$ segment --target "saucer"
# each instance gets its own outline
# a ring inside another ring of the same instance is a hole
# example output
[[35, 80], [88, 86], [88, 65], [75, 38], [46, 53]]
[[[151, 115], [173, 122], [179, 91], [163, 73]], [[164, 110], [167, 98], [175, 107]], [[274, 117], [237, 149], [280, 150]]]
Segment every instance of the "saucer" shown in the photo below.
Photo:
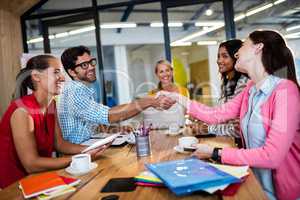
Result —
[[175, 132], [171, 132], [169, 129], [166, 134], [171, 136], [175, 136], [179, 135], [183, 133], [183, 128], [180, 128], [179, 130]]
[[72, 175], [79, 176], [79, 175], [83, 175], [91, 171], [96, 168], [97, 168], [98, 164], [94, 162], [93, 161], [90, 165], [90, 169], [83, 171], [77, 171], [72, 168], [71, 167], [71, 166], [68, 167], [64, 170], [67, 172]]
[[189, 154], [192, 152], [184, 151], [184, 148], [177, 145], [178, 146], [176, 146], [173, 148], [176, 152], [185, 154]]

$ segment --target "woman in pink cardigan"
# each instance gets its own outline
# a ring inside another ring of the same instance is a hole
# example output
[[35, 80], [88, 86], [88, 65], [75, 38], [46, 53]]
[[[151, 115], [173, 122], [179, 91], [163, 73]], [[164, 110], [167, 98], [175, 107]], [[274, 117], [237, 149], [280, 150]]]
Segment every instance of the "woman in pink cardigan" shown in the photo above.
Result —
[[198, 146], [198, 148], [194, 155], [201, 159], [213, 158], [225, 164], [240, 165], [249, 165], [260, 182], [269, 199], [290, 200], [294, 200], [300, 198], [300, 103], [299, 86], [297, 82], [294, 63], [292, 54], [282, 37], [277, 32], [271, 31], [254, 31], [248, 37], [239, 51], [236, 56], [238, 59], [235, 67], [238, 71], [247, 73], [251, 79], [244, 90], [237, 96], [229, 102], [217, 107], [211, 108], [197, 102], [188, 100], [181, 97], [177, 96], [178, 101], [187, 105], [189, 114], [198, 119], [210, 124], [222, 123], [236, 117], [240, 117], [241, 137], [243, 140], [244, 149], [230, 148], [225, 148], [221, 149], [202, 144]]

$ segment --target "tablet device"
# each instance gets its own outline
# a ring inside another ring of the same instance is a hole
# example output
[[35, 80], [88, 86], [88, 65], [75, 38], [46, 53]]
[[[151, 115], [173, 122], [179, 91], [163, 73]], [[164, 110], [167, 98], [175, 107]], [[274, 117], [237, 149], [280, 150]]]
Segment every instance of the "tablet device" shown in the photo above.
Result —
[[91, 150], [106, 144], [111, 142], [121, 134], [114, 134], [104, 139], [102, 139], [94, 143], [82, 151], [82, 153], [84, 153]]

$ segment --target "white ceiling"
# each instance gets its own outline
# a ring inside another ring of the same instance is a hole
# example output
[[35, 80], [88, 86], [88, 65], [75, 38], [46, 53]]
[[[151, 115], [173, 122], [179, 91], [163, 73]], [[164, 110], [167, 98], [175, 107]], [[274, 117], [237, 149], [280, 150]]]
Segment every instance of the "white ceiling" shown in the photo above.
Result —
[[[121, 33], [117, 33], [116, 29], [101, 29], [102, 44], [115, 44], [119, 43], [126, 44], [147, 43], [163, 43], [163, 28], [150, 28], [147, 24], [156, 21], [161, 21], [160, 2], [151, 3], [136, 5], [126, 21], [131, 22], [139, 23], [137, 28], [129, 29], [122, 29]], [[246, 18], [236, 23], [237, 38], [244, 38], [252, 31], [256, 29], [274, 29], [279, 31], [283, 34], [287, 34], [286, 28], [291, 26], [300, 24], [300, 0], [288, 0], [283, 3], [279, 4], [259, 13]], [[170, 32], [171, 42], [183, 37], [201, 30], [203, 27], [195, 27], [193, 22], [200, 21], [224, 21], [223, 6], [221, 1], [209, 4], [202, 4], [172, 8], [168, 9], [168, 14], [169, 22], [174, 21], [179, 21], [184, 23], [187, 27], [173, 28], [170, 27]], [[90, 0], [49, 0], [37, 13], [45, 13], [45, 12], [79, 8], [91, 6]], [[234, 6], [235, 16], [257, 7], [275, 1], [269, 0], [234, 0]], [[112, 9], [99, 11], [101, 23], [119, 22], [123, 15], [127, 7], [121, 7]], [[56, 45], [63, 46], [73, 41], [75, 42], [85, 37], [85, 42], [95, 45], [94, 32], [92, 31], [83, 34], [66, 38], [54, 39], [51, 46]], [[55, 34], [80, 28], [94, 24], [92, 20], [88, 20], [83, 22], [67, 24], [49, 29], [49, 34]], [[217, 30], [191, 40], [194, 42], [201, 40], [216, 40], [220, 41], [225, 39], [224, 27]], [[29, 29], [29, 38], [35, 38], [40, 36], [39, 20], [32, 20], [28, 23]], [[109, 3], [121, 2], [126, 0], [97, 0], [102, 5]], [[207, 8], [213, 9], [213, 14], [206, 17], [205, 12]], [[295, 32], [300, 31], [300, 29], [293, 31]], [[38, 43], [34, 45], [40, 46]]]

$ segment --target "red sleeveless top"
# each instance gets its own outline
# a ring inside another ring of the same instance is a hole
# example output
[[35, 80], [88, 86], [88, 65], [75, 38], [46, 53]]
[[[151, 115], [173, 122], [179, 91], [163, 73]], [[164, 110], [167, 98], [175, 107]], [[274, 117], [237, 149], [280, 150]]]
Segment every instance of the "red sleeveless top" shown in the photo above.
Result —
[[34, 95], [33, 94], [25, 96], [20, 99], [13, 101], [8, 108], [3, 117], [0, 124], [0, 188], [4, 188], [27, 175], [28, 174], [22, 165], [17, 154], [12, 135], [12, 132], [10, 124], [10, 120], [12, 115], [17, 108], [23, 108], [27, 110], [29, 114], [33, 119], [34, 123], [34, 133], [37, 149], [39, 156], [44, 157], [51, 157], [52, 153], [54, 149], [54, 140], [55, 118], [55, 102], [53, 101], [48, 108], [45, 114], [42, 113], [39, 105]]

